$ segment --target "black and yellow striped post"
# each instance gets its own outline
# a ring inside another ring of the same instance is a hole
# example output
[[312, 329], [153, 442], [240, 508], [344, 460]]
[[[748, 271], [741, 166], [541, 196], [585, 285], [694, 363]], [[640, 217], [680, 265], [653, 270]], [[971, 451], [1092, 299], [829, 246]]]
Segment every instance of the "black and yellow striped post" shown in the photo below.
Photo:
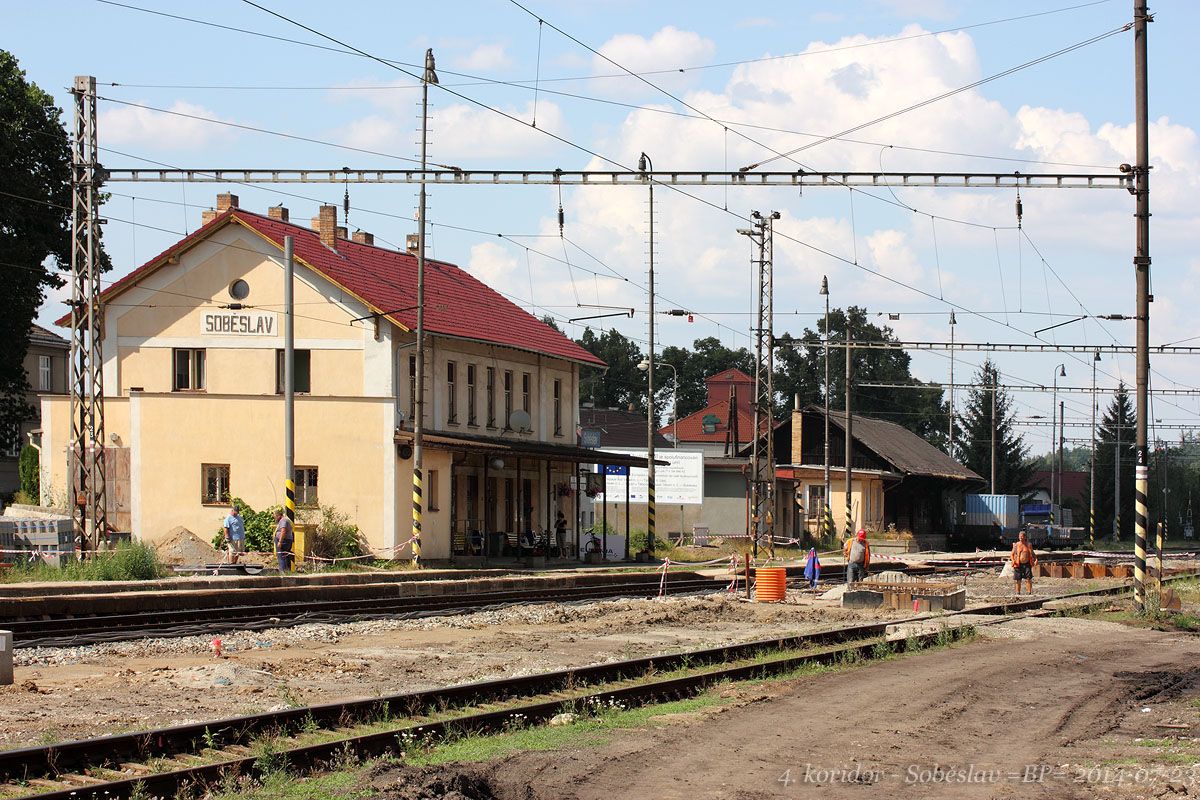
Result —
[[834, 540], [834, 522], [832, 514], [832, 507], [827, 501], [824, 505], [824, 529], [825, 538], [832, 543]]
[[412, 499], [413, 506], [412, 513], [412, 559], [414, 566], [419, 566], [421, 542], [423, 496], [423, 481], [422, 470], [418, 467], [414, 467], [413, 472]]
[[[296, 506], [295, 501], [295, 485], [294, 476], [285, 480], [285, 495], [284, 512], [285, 516], [289, 521], [293, 536], [295, 537]], [[290, 562], [291, 567], [294, 571], [296, 562], [294, 555]], [[296, 539], [293, 537], [293, 547], [294, 549]]]
[[[652, 557], [656, 539], [655, 535], [656, 527], [656, 499], [655, 480], [651, 471], [648, 478], [647, 513], [647, 546]], [[628, 475], [626, 479], [628, 482]]]
[[1145, 581], [1147, 516], [1148, 466], [1139, 463], [1135, 468], [1135, 532], [1134, 553], [1135, 557], [1134, 570], [1134, 603], [1140, 609], [1145, 611]]
[[852, 495], [848, 487], [846, 494], [845, 523], [844, 530], [847, 539], [853, 538], [854, 534], [853, 524]]

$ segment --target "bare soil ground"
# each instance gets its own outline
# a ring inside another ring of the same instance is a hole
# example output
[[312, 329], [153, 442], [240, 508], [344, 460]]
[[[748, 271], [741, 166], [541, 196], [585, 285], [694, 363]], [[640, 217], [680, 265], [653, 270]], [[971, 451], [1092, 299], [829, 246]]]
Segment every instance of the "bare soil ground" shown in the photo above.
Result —
[[747, 689], [739, 702], [621, 732], [602, 744], [551, 752], [526, 752], [499, 763], [394, 769], [375, 776], [376, 796], [386, 800], [444, 796], [532, 800], [628, 797], [745, 800], [756, 798], [1052, 798], [1056, 799], [1200, 797], [1200, 707], [1200, 637], [1138, 629], [1090, 619], [1028, 619], [982, 629], [987, 634], [975, 643], [912, 655], [860, 668]]
[[[567, 605], [549, 604], [430, 619], [316, 625], [222, 635], [224, 658], [213, 657], [212, 636], [149, 640], [82, 647], [17, 650], [16, 685], [0, 688], [0, 749], [235, 716], [291, 706], [373, 696], [730, 643], [795, 634], [871, 620], [908, 617], [910, 612], [844, 610], [836, 602], [818, 600], [815, 593], [792, 591], [784, 604], [763, 605], [721, 595], [659, 600], [620, 600]], [[980, 603], [1012, 595], [1012, 583], [984, 574], [967, 579], [971, 602]], [[1039, 594], [1056, 594], [1086, 588], [1096, 582], [1043, 579], [1034, 587]]]

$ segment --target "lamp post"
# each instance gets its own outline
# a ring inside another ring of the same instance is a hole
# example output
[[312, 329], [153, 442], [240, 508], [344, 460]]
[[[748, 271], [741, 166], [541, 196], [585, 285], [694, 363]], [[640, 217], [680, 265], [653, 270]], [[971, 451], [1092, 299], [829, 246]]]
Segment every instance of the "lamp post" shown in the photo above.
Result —
[[951, 349], [950, 347], [949, 400], [949, 440], [948, 453], [952, 459], [954, 455], [955, 429], [954, 414], [955, 410], [954, 399], [954, 349], [956, 318], [953, 310], [951, 310], [949, 320]]
[[646, 364], [648, 408], [647, 419], [647, 529], [646, 552], [652, 556], [655, 548], [655, 460], [654, 437], [656, 429], [654, 403], [654, 368], [655, 364], [654, 329], [655, 324], [654, 309], [654, 202], [653, 195], [654, 179], [646, 173], [654, 171], [652, 160], [643, 151], [639, 159], [638, 168], [647, 182], [649, 193], [649, 264], [648, 287], [648, 352]]
[[1096, 512], [1095, 483], [1096, 433], [1096, 418], [1097, 412], [1096, 387], [1097, 363], [1101, 361], [1099, 349], [1094, 353], [1093, 366], [1091, 402], [1092, 406], [1091, 441], [1091, 454], [1089, 468], [1089, 543], [1093, 543], [1095, 536]]
[[423, 436], [424, 432], [425, 338], [424, 312], [425, 308], [425, 281], [426, 219], [427, 204], [426, 181], [428, 126], [428, 85], [438, 83], [433, 52], [430, 48], [426, 54], [425, 66], [422, 78], [422, 126], [420, 147], [421, 173], [418, 214], [417, 287], [417, 322], [415, 334], [416, 358], [414, 381], [416, 394], [413, 435], [412, 512], [411, 540], [413, 564], [419, 566], [421, 553], [422, 511], [426, 504], [423, 498]]
[[[673, 448], [677, 450], [679, 445], [678, 432], [678, 394], [679, 382], [677, 368], [668, 362], [658, 362], [655, 366], [670, 368], [673, 373], [672, 411], [673, 415]], [[638, 365], [638, 370], [648, 371], [651, 366], [649, 360], [643, 359]], [[684, 505], [680, 503], [681, 521], [680, 537], [684, 537]]]
[[832, 540], [833, 534], [832, 514], [830, 505], [831, 493], [830, 452], [830, 424], [829, 420], [830, 408], [830, 372], [829, 349], [830, 333], [829, 320], [830, 300], [827, 276], [822, 276], [820, 293], [825, 299], [824, 336], [823, 346], [824, 354], [824, 481], [824, 492], [822, 514], [822, 521], [824, 535]]
[[1058, 411], [1057, 394], [1057, 380], [1059, 376], [1066, 377], [1065, 364], [1061, 364], [1056, 367], [1053, 382], [1052, 409], [1052, 424], [1051, 428], [1052, 440], [1052, 467], [1050, 500], [1051, 504], [1051, 524], [1054, 524], [1053, 507], [1056, 500], [1056, 484], [1058, 476], [1059, 444], [1056, 440], [1058, 424], [1057, 415]]

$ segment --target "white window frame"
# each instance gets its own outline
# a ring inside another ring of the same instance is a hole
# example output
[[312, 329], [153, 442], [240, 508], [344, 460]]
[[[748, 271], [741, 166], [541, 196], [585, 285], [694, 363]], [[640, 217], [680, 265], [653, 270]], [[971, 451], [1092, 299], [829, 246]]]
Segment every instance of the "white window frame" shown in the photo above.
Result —
[[[206, 391], [206, 348], [174, 348], [172, 352], [171, 371], [171, 379], [172, 391], [179, 392], [201, 392]], [[188, 362], [188, 385], [184, 386], [179, 385], [179, 372], [178, 367], [180, 354], [186, 354]]]
[[38, 355], [39, 375], [39, 391], [48, 392], [53, 392], [53, 360], [51, 356], [47, 355]]
[[[229, 464], [209, 463], [202, 463], [201, 468], [201, 505], [228, 505], [232, 498], [231, 483], [231, 468]], [[209, 481], [210, 471], [215, 471], [218, 485], [218, 489], [215, 495], [211, 495], [207, 492]], [[221, 474], [223, 470], [223, 485], [222, 487]]]

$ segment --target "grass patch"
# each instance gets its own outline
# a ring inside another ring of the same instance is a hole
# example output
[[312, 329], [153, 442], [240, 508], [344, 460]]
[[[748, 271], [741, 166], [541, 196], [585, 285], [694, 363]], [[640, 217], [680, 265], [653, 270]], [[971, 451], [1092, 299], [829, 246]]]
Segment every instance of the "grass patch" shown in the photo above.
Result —
[[682, 700], [627, 709], [619, 708], [605, 710], [592, 717], [584, 716], [570, 725], [521, 728], [490, 735], [470, 735], [433, 746], [427, 750], [410, 755], [405, 761], [415, 765], [433, 765], [454, 762], [477, 762], [493, 760], [524, 751], [549, 751], [569, 747], [594, 747], [606, 744], [610, 738], [606, 734], [617, 730], [647, 727], [667, 723], [663, 718], [686, 713], [693, 713], [727, 704], [733, 698], [722, 698], [717, 691], [711, 689], [702, 694]]
[[34, 562], [21, 562], [0, 573], [0, 582], [61, 581], [128, 581], [149, 580], [164, 577], [170, 573], [167, 567], [162, 563], [153, 547], [139, 542], [119, 544], [114, 550], [97, 552], [85, 561], [71, 561], [60, 567], [54, 567], [39, 559]]
[[375, 791], [364, 785], [361, 778], [367, 767], [357, 766], [352, 769], [331, 772], [298, 779], [285, 773], [272, 773], [260, 781], [230, 780], [211, 795], [214, 800], [316, 800], [352, 800], [378, 795]]

